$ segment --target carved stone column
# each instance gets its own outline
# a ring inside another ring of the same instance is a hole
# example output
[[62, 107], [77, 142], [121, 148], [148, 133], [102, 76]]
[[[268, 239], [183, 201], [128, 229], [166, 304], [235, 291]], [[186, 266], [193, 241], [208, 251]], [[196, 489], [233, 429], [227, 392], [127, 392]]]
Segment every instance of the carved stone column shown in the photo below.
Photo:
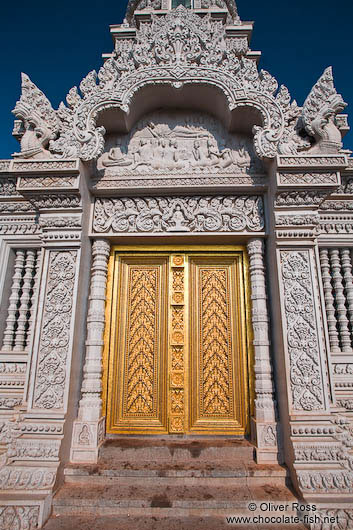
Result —
[[250, 260], [251, 293], [252, 305], [252, 319], [254, 338], [253, 342], [255, 355], [255, 404], [254, 415], [252, 419], [252, 438], [256, 445], [257, 462], [276, 463], [280, 460], [278, 445], [278, 433], [276, 419], [273, 377], [270, 354], [269, 329], [269, 320], [267, 308], [264, 261], [264, 243], [262, 239], [251, 239], [248, 244], [248, 252]]
[[83, 371], [82, 394], [79, 406], [78, 418], [74, 424], [71, 457], [71, 462], [96, 462], [98, 457], [98, 450], [104, 439], [104, 423], [105, 419], [102, 415], [102, 402], [101, 398], [102, 384], [102, 355], [104, 343], [103, 339], [105, 322], [105, 303], [107, 280], [108, 261], [110, 253], [110, 243], [103, 239], [94, 240], [92, 252], [92, 272], [87, 323], [86, 359]]

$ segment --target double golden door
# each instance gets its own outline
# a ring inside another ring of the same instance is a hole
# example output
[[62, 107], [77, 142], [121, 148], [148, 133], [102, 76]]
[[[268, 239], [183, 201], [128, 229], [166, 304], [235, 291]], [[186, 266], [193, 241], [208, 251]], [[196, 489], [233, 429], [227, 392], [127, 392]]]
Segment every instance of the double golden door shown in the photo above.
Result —
[[247, 269], [243, 250], [215, 252], [209, 251], [168, 252], [154, 249], [150, 252], [114, 251], [111, 260], [108, 284], [107, 325], [105, 336], [104, 402], [106, 409], [108, 433], [155, 434], [197, 434], [244, 435], [248, 428], [248, 380], [249, 346], [247, 323], [248, 317], [246, 283]]

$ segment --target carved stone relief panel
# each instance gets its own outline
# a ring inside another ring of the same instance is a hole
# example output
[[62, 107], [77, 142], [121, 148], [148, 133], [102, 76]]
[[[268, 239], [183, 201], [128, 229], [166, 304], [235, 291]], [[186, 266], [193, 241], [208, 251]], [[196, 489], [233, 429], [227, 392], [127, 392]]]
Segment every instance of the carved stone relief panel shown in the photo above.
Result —
[[39, 348], [34, 388], [33, 409], [65, 410], [65, 393], [67, 385], [69, 356], [72, 337], [72, 317], [78, 258], [78, 250], [56, 251], [49, 251], [48, 275], [45, 288], [44, 305], [39, 341]]
[[287, 347], [289, 359], [290, 387], [292, 398], [292, 410], [305, 411], [325, 410], [325, 405], [322, 368], [321, 367], [319, 333], [316, 311], [315, 295], [313, 286], [311, 257], [309, 250], [284, 250], [280, 252], [283, 289], [283, 300]]
[[93, 228], [94, 233], [171, 233], [238, 232], [260, 232], [264, 230], [263, 198], [259, 196], [230, 196], [196, 197], [172, 197], [96, 199], [94, 207]]
[[253, 142], [247, 137], [228, 133], [220, 122], [209, 115], [193, 112], [169, 112], [158, 112], [148, 115], [138, 122], [129, 134], [107, 137], [105, 152], [98, 160], [98, 169], [103, 169], [105, 174], [113, 175], [146, 175], [146, 171], [158, 174], [193, 174], [197, 173], [234, 174], [264, 174], [263, 165], [256, 155], [253, 146]]

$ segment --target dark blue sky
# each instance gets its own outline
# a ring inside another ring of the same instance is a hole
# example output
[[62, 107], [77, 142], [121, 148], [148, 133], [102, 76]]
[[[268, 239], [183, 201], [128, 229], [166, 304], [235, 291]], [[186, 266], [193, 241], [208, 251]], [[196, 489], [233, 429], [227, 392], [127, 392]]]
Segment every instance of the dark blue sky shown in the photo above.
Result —
[[[25, 72], [45, 92], [55, 109], [73, 85], [77, 85], [89, 71], [101, 67], [101, 53], [112, 51], [112, 44], [108, 25], [123, 21], [127, 0], [115, 2], [105, 0], [84, 2], [64, 0], [55, 3], [39, 0], [32, 1], [3, 2], [1, 9], [0, 60], [2, 76], [0, 122], [1, 145], [0, 158], [7, 158], [18, 149], [18, 142], [11, 137], [13, 122], [11, 111], [20, 94], [20, 71]], [[301, 104], [326, 66], [333, 65], [336, 88], [350, 105], [346, 110], [352, 117], [350, 121], [353, 128], [353, 0], [237, 0], [238, 10], [242, 20], [255, 20], [255, 25], [251, 48], [263, 52], [260, 66], [268, 71], [289, 88], [291, 95]], [[345, 147], [353, 149], [353, 131], [345, 137]]]

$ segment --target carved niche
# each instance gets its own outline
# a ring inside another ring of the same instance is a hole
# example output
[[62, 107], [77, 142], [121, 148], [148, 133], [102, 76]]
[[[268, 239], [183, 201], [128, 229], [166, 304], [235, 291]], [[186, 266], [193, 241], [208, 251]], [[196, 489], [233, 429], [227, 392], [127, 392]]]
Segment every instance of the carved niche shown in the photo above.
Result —
[[247, 137], [228, 133], [220, 122], [207, 114], [192, 112], [178, 112], [158, 112], [147, 115], [136, 124], [128, 135], [112, 135], [107, 138], [105, 151], [98, 161], [98, 169], [109, 175], [146, 175], [146, 171], [156, 174], [190, 174], [199, 173], [231, 174], [238, 173], [265, 174], [263, 165], [255, 153], [252, 140]]

